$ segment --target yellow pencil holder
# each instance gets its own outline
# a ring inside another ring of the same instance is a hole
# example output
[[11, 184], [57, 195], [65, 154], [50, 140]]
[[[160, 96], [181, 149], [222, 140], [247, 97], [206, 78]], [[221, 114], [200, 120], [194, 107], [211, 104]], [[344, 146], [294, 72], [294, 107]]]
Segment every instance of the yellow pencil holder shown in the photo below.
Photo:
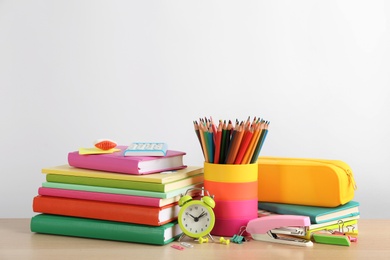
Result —
[[239, 232], [241, 227], [247, 225], [248, 221], [257, 218], [258, 204], [258, 163], [248, 164], [214, 164], [204, 162], [204, 187], [213, 195], [216, 205], [214, 209], [215, 217], [215, 224], [211, 234], [219, 236], [233, 236]]

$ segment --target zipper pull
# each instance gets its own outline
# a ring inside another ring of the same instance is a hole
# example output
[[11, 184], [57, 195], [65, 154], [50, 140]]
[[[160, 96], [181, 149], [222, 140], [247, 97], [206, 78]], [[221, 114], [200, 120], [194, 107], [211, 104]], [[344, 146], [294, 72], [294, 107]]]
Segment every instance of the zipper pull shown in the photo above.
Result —
[[352, 171], [349, 169], [345, 170], [347, 171], [348, 179], [349, 177], [349, 183], [353, 185], [354, 190], [357, 190], [357, 185], [354, 179], [354, 177]]

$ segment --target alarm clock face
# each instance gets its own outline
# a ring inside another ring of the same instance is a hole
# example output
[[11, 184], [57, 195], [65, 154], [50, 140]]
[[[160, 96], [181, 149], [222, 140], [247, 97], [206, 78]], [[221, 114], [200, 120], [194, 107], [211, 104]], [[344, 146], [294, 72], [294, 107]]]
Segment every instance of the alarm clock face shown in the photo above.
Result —
[[215, 216], [213, 210], [209, 206], [205, 205], [202, 201], [195, 200], [186, 203], [181, 209], [179, 213], [178, 221], [181, 229], [186, 235], [190, 237], [197, 238], [202, 237], [209, 234], [214, 226], [215, 220]]

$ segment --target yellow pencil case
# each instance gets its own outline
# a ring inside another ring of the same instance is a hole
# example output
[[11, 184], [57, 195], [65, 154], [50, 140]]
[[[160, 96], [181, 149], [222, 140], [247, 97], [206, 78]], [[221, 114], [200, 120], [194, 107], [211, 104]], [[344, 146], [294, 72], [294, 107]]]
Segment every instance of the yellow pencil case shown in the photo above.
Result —
[[274, 157], [260, 156], [258, 160], [258, 201], [281, 203], [328, 207], [334, 207], [345, 204], [353, 199], [354, 193], [357, 188], [351, 168], [345, 162], [338, 160], [317, 159], [305, 158], [294, 158]]

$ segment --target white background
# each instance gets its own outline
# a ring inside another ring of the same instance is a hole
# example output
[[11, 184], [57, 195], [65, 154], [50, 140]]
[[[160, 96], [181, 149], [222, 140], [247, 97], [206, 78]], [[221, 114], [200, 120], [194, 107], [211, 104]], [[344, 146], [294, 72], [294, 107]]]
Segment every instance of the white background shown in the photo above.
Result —
[[[91, 147], [97, 138], [110, 138], [121, 144], [128, 144], [133, 141], [165, 141], [171, 149], [186, 151], [185, 163], [189, 165], [203, 165], [202, 154], [191, 122], [202, 117], [245, 120], [249, 116], [256, 116], [272, 121], [261, 155], [338, 159], [347, 162], [353, 169], [358, 186], [354, 199], [361, 203], [360, 209], [362, 218], [390, 218], [390, 208], [382, 205], [389, 196], [390, 129], [389, 125], [390, 71], [390, 3], [386, 1], [106, 1], [0, 1], [0, 111], [1, 118], [0, 217], [33, 217], [32, 200], [44, 179], [41, 168], [67, 163], [67, 153], [82, 147]], [[324, 187], [317, 188], [330, 191], [336, 187]]]

